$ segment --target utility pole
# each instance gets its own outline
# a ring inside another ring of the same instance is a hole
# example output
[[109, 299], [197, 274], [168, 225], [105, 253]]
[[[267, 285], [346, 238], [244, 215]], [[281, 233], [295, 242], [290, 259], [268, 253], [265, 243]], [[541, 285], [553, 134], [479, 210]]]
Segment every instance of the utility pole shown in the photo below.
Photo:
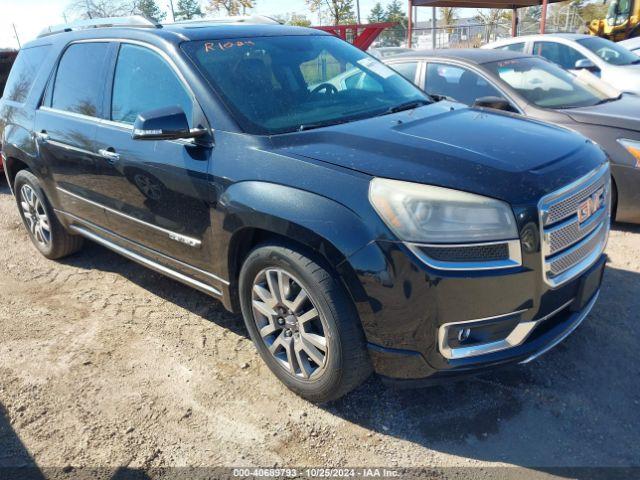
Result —
[[437, 21], [436, 16], [437, 12], [436, 7], [432, 7], [432, 49], [436, 49], [437, 43], [436, 45]]
[[413, 11], [412, 0], [409, 0], [408, 5], [408, 19], [407, 38], [406, 42], [407, 48], [412, 48], [413, 25]]
[[13, 28], [14, 32], [19, 48], [20, 50], [21, 48], [21, 44], [18, 33], [16, 28], [15, 23], [12, 23]]
[[356, 0], [357, 18], [357, 23], [360, 24], [361, 24], [360, 7], [360, 0]]
[[176, 19], [175, 18], [175, 13], [174, 9], [173, 0], [169, 0], [169, 4], [172, 16], [172, 20], [175, 24]]

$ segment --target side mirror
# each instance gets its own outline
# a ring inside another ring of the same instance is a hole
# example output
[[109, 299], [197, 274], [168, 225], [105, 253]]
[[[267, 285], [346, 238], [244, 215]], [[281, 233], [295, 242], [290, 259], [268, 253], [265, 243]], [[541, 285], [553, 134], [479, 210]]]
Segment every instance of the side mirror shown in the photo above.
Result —
[[143, 112], [138, 115], [135, 121], [132, 136], [133, 140], [167, 140], [184, 139], [200, 137], [207, 132], [203, 129], [191, 130], [185, 113], [180, 107], [176, 106], [167, 107]]
[[512, 112], [513, 109], [509, 101], [501, 97], [491, 96], [477, 98], [474, 102], [473, 107], [476, 108], [488, 108]]
[[574, 69], [579, 70], [583, 70], [581, 69], [587, 70], [593, 72], [601, 70], [590, 60], [588, 59], [580, 59], [575, 62], [575, 64]]

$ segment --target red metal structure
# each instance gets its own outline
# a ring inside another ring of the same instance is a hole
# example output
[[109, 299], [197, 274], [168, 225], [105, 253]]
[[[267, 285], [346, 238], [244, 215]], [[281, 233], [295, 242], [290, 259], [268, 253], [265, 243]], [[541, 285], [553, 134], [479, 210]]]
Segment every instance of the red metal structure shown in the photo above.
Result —
[[367, 50], [384, 29], [395, 26], [395, 22], [381, 22], [383, 23], [360, 24], [339, 25], [331, 26], [317, 26], [313, 27], [333, 34], [344, 40], [348, 41], [362, 50]]

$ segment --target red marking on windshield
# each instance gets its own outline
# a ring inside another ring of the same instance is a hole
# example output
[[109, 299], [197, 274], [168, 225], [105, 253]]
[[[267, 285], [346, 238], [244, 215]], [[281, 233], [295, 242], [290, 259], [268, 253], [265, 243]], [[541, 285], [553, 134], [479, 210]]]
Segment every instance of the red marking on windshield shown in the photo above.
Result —
[[223, 51], [231, 48], [238, 47], [242, 47], [253, 46], [256, 44], [252, 41], [246, 40], [248, 41], [237, 41], [215, 42], [206, 42], [204, 45], [205, 52], [208, 53], [212, 51]]

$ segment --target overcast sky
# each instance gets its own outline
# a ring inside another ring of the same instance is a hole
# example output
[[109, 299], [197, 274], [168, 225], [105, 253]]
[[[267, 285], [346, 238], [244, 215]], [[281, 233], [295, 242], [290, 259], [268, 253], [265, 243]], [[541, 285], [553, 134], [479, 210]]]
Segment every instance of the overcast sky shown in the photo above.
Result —
[[[62, 14], [70, 0], [0, 0], [0, 48], [7, 47], [14, 48], [18, 47], [12, 24], [15, 24], [18, 35], [22, 43], [34, 38], [40, 30], [49, 25], [60, 23], [64, 21]], [[256, 0], [256, 8], [252, 11], [256, 14], [269, 15], [282, 15], [293, 12], [306, 14], [313, 23], [317, 23], [317, 15], [311, 13], [303, 0]], [[360, 0], [362, 22], [366, 21], [366, 17], [377, 0]], [[158, 6], [168, 11], [169, 0], [157, 0]], [[428, 17], [429, 13], [420, 11], [420, 19]], [[381, 0], [382, 5], [386, 4], [388, 0]], [[170, 14], [166, 18], [170, 21]], [[174, 5], [178, 1], [174, 0]]]

